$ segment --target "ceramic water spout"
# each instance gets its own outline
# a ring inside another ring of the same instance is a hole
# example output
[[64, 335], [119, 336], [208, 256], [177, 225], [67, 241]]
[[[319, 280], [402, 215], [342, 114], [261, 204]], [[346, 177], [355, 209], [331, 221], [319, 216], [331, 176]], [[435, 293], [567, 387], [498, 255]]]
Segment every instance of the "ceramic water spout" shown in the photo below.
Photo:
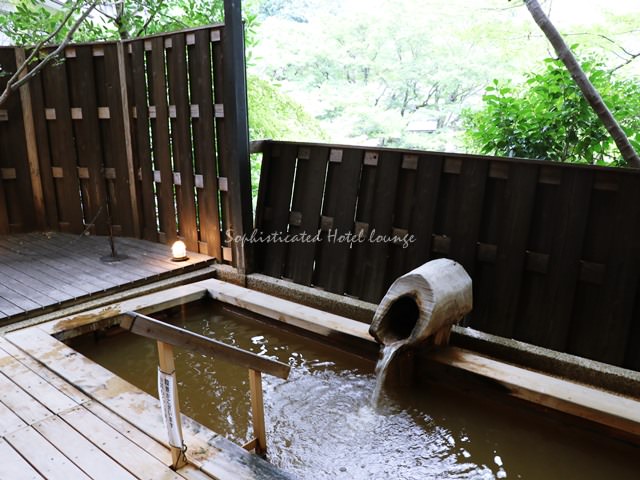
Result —
[[381, 343], [387, 345], [399, 342], [406, 346], [423, 342], [432, 337], [435, 345], [447, 344], [452, 326], [461, 320], [472, 308], [472, 280], [459, 263], [449, 259], [438, 259], [429, 262], [409, 272], [396, 280], [391, 286], [377, 308], [369, 331], [373, 337]]

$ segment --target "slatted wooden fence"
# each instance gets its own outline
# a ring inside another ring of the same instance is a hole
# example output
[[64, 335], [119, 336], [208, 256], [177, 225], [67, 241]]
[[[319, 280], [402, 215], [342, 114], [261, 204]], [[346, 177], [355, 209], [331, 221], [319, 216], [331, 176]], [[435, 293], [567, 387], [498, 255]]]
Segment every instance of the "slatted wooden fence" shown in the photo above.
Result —
[[[225, 247], [221, 231], [228, 227], [230, 205], [227, 199], [228, 171], [232, 155], [229, 146], [231, 132], [225, 129], [225, 104], [234, 106], [223, 90], [223, 26], [213, 26], [121, 42], [71, 45], [64, 50], [64, 58], [47, 67], [0, 110], [0, 233], [20, 232], [43, 228], [78, 233], [86, 229], [95, 234], [107, 234], [109, 214], [114, 233], [167, 243], [181, 236], [189, 249], [229, 260], [232, 249]], [[3, 72], [13, 72], [25, 50], [4, 46], [0, 51], [0, 66]], [[8, 81], [0, 76], [0, 89]]]
[[[430, 259], [447, 256], [460, 262], [474, 279], [474, 310], [469, 320], [473, 328], [550, 348], [640, 370], [640, 295], [639, 288], [640, 210], [640, 172], [624, 169], [602, 168], [500, 158], [384, 149], [265, 141], [256, 228], [265, 236], [280, 232], [288, 241], [256, 242], [257, 270], [266, 274], [377, 303], [395, 278]], [[405, 249], [402, 242], [370, 241], [373, 231], [377, 235], [416, 237]], [[319, 232], [318, 242], [294, 234]], [[343, 234], [361, 235], [368, 240], [349, 242]]]

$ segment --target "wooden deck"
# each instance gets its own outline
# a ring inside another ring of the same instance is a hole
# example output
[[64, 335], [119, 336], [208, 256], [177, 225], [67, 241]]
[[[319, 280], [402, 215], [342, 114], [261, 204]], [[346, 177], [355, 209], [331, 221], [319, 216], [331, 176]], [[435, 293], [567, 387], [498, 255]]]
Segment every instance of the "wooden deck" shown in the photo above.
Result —
[[168, 246], [137, 239], [116, 237], [116, 247], [118, 255], [127, 255], [126, 259], [112, 263], [106, 263], [100, 259], [111, 254], [108, 236], [82, 236], [51, 232], [0, 236], [0, 325], [12, 322], [84, 301], [89, 298], [105, 295], [162, 279], [179, 273], [204, 267], [213, 262], [213, 257], [189, 252], [189, 259], [183, 262], [170, 261], [171, 254]]
[[0, 336], [0, 478], [13, 480], [30, 479], [143, 479], [147, 480], [266, 479], [290, 478], [270, 464], [186, 417], [182, 419], [189, 464], [175, 472], [169, 468], [171, 458], [158, 400], [99, 366], [57, 340], [37, 326]]

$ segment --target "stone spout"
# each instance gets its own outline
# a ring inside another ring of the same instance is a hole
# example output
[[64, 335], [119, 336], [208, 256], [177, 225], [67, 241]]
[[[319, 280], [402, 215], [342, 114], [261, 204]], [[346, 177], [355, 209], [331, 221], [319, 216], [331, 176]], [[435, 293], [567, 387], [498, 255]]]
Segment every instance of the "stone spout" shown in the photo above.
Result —
[[432, 337], [435, 345], [447, 345], [452, 326], [461, 320], [472, 308], [472, 280], [459, 263], [449, 259], [438, 259], [429, 262], [409, 272], [396, 280], [391, 286], [380, 303], [375, 313], [369, 332], [379, 342], [386, 345], [399, 342], [407, 346], [423, 342]]

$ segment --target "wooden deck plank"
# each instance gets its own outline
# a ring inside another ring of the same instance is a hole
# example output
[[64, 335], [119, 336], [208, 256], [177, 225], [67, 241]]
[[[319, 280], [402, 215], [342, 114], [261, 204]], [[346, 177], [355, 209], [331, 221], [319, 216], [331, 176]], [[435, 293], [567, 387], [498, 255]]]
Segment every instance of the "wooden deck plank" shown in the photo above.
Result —
[[88, 476], [59, 451], [32, 427], [28, 427], [17, 430], [4, 438], [42, 475], [49, 480], [91, 480]]
[[0, 478], [15, 480], [38, 480], [44, 478], [35, 470], [34, 470], [14, 448], [2, 439], [0, 437]]
[[212, 257], [190, 252], [186, 262], [172, 262], [169, 246], [136, 239], [116, 238], [118, 253], [128, 255], [125, 260], [113, 263], [102, 262], [101, 257], [110, 254], [109, 242], [106, 237], [84, 236], [56, 233], [31, 233], [0, 236], [0, 321], [7, 317], [20, 318], [37, 311], [49, 311], [64, 303], [71, 304], [93, 295], [103, 295], [126, 287], [150, 282], [186, 271], [205, 267], [213, 261]]
[[20, 272], [4, 265], [0, 265], [0, 282], [4, 287], [19, 293], [19, 292], [23, 292], [29, 287], [29, 298], [42, 307], [57, 302], [57, 295], [51, 296], [42, 292], [40, 288], [36, 288], [38, 285], [31, 286], [31, 282], [26, 284], [15, 278], [14, 279], [14, 274], [20, 274]]
[[180, 480], [179, 476], [167, 466], [150, 455], [141, 448], [87, 410], [82, 407], [78, 407], [61, 414], [61, 418], [93, 443], [100, 446], [101, 450], [108, 454], [112, 458], [117, 459], [118, 463], [140, 479], [157, 480]]
[[[70, 242], [66, 244], [62, 242], [46, 242], [49, 248], [72, 257], [74, 263], [79, 262], [84, 266], [83, 270], [89, 272], [98, 270], [108, 278], [121, 283], [123, 278], [130, 280], [140, 279], [141, 273], [156, 275], [157, 271], [148, 269], [143, 265], [131, 265], [127, 262], [107, 263], [101, 261], [102, 257], [111, 254], [109, 243], [105, 237], [72, 237], [71, 242], [73, 242], [73, 249], [69, 248]], [[130, 253], [121, 251], [121, 238], [115, 239], [117, 253], [121, 254]], [[37, 242], [40, 240], [36, 237], [33, 241]]]
[[0, 401], [11, 410], [26, 423], [30, 425], [38, 421], [54, 415], [38, 401], [13, 382], [4, 374], [0, 372]]
[[[120, 267], [117, 275], [107, 269], [114, 264], [106, 264], [100, 261], [102, 253], [98, 248], [88, 248], [81, 242], [65, 245], [37, 239], [33, 240], [40, 255], [38, 259], [50, 266], [66, 273], [71, 273], [80, 279], [93, 278], [96, 272], [100, 271], [100, 279], [89, 282], [94, 288], [103, 289], [122, 283], [123, 278], [132, 280], [139, 277], [140, 273], [136, 274], [130, 273]], [[108, 254], [105, 249], [104, 254]]]
[[74, 386], [65, 381], [46, 367], [43, 363], [39, 362], [20, 349], [0, 336], [0, 348], [17, 360], [23, 365], [36, 374], [45, 381], [50, 384], [59, 391], [71, 399], [74, 403], [81, 404], [86, 402], [90, 399]]
[[35, 372], [27, 367], [5, 351], [0, 343], [0, 372], [9, 378], [26, 392], [39, 401], [48, 409], [54, 413], [59, 413], [72, 407], [78, 405], [78, 403], [55, 387]]
[[91, 289], [77, 284], [72, 285], [67, 277], [63, 272], [42, 263], [38, 257], [38, 255], [21, 253], [21, 252], [11, 247], [11, 245], [5, 241], [0, 246], [2, 253], [0, 256], [0, 262], [29, 273], [30, 275], [34, 275], [38, 278], [45, 277], [47, 281], [57, 285], [58, 289], [70, 295], [75, 298], [81, 296], [91, 293]]
[[[169, 450], [162, 444], [146, 434], [138, 428], [101, 404], [97, 402], [92, 401], [85, 404], [84, 407], [90, 411], [104, 422], [116, 430], [164, 464], [168, 466], [171, 462], [171, 455]], [[210, 480], [210, 476], [200, 471], [195, 467], [191, 465], [186, 465], [177, 472], [180, 476], [188, 480]]]
[[25, 310], [16, 306], [16, 305], [12, 303], [0, 295], [0, 311], [3, 315], [8, 316], [16, 315], [24, 312]]
[[[135, 477], [102, 451], [95, 445], [60, 418], [55, 416], [37, 423], [33, 427], [57, 449], [76, 465], [91, 476], [92, 480], [111, 480], [116, 479], [121, 480], [135, 479]], [[124, 444], [120, 448], [127, 449], [128, 445]]]
[[6, 301], [14, 305], [18, 308], [22, 310], [35, 310], [41, 308], [41, 305], [31, 300], [27, 297], [9, 288], [4, 285], [0, 284], [0, 297]]
[[46, 276], [42, 275], [36, 277], [24, 272], [19, 269], [17, 265], [10, 263], [0, 263], [0, 273], [11, 277], [14, 281], [19, 282], [25, 286], [21, 288], [30, 288], [50, 297], [55, 302], [62, 302], [74, 298], [67, 293], [60, 291], [53, 281], [49, 281]]
[[4, 403], [0, 402], [0, 436], [3, 436], [26, 426], [26, 423], [19, 418], [10, 408], [4, 405]]

